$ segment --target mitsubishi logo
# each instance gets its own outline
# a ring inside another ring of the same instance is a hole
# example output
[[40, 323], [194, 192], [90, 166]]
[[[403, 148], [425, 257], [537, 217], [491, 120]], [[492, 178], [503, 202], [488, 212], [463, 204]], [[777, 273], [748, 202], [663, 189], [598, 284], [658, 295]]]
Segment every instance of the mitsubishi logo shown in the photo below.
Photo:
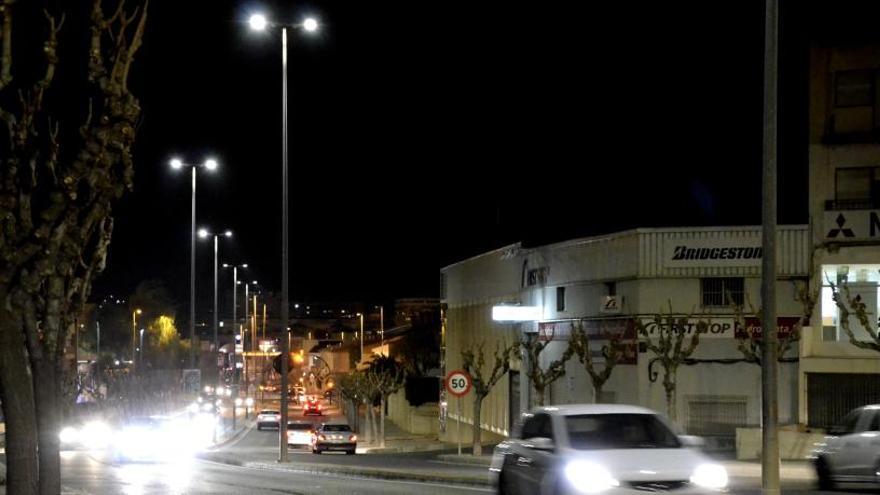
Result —
[[845, 217], [840, 213], [836, 219], [836, 223], [838, 228], [831, 229], [827, 235], [828, 238], [834, 238], [838, 236], [838, 234], [842, 233], [844, 237], [855, 237], [855, 236], [852, 230], [848, 228], [844, 228], [846, 221]]

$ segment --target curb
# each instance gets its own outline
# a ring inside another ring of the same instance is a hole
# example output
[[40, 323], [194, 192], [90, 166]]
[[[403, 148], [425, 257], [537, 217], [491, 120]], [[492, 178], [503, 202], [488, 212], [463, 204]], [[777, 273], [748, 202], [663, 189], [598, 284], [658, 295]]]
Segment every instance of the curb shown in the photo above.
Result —
[[199, 455], [202, 459], [214, 462], [248, 468], [280, 472], [291, 472], [330, 475], [343, 475], [386, 480], [444, 483], [473, 486], [490, 486], [488, 471], [485, 477], [472, 477], [450, 476], [403, 471], [366, 468], [357, 468], [345, 466], [321, 466], [310, 464], [287, 463], [283, 465], [269, 464], [261, 462], [243, 462], [237, 459], [233, 459], [226, 457], [208, 455]]
[[217, 443], [212, 445], [208, 450], [213, 451], [227, 446], [238, 441], [246, 435], [254, 426], [255, 422], [251, 420], [249, 420], [240, 428], [234, 434], [223, 440]]
[[460, 456], [456, 454], [442, 454], [437, 456], [438, 460], [451, 463], [482, 466], [488, 468], [491, 464], [492, 459], [491, 456], [482, 456], [476, 457], [464, 454]]

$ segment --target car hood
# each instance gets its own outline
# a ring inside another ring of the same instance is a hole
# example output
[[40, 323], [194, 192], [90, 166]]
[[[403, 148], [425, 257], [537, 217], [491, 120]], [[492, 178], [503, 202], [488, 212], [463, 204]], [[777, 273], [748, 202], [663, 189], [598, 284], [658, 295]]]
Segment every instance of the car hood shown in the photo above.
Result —
[[621, 449], [588, 451], [568, 450], [560, 451], [560, 459], [563, 464], [578, 459], [588, 460], [603, 467], [609, 471], [614, 478], [625, 481], [680, 480], [688, 480], [698, 465], [705, 463], [711, 463], [711, 460], [696, 450], [688, 448], [675, 448], [673, 449]]

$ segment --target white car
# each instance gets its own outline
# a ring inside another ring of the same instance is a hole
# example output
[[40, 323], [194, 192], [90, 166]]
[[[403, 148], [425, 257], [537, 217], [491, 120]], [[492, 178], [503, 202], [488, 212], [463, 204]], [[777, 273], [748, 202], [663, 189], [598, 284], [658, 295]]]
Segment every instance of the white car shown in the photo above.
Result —
[[257, 416], [257, 429], [261, 430], [265, 428], [280, 428], [280, 421], [281, 415], [280, 411], [274, 410], [261, 410]]
[[642, 494], [646, 492], [672, 492], [678, 494], [704, 494], [725, 491], [728, 481], [726, 469], [708, 458], [694, 447], [700, 443], [697, 437], [677, 436], [664, 418], [650, 410], [638, 406], [590, 404], [541, 407], [526, 415], [519, 432], [496, 447], [489, 474], [499, 494]]
[[880, 484], [880, 405], [869, 405], [854, 410], [845, 416], [841, 423], [830, 430], [823, 443], [819, 444], [813, 453], [814, 463], [820, 490], [833, 490], [835, 484], [841, 482], [852, 482]]
[[288, 445], [292, 447], [298, 446], [301, 447], [311, 447], [314, 433], [314, 428], [311, 423], [303, 422], [297, 422], [293, 421], [288, 423], [287, 435], [288, 437]]

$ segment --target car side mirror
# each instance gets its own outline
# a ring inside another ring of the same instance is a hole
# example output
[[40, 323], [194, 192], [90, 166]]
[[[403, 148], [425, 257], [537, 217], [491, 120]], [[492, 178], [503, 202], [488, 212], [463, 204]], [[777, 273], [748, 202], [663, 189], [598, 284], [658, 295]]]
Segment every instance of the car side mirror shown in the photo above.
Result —
[[551, 452], [555, 450], [555, 445], [552, 439], [544, 437], [535, 437], [524, 440], [524, 445], [531, 449], [541, 451], [551, 451]]
[[705, 446], [705, 441], [702, 437], [691, 435], [679, 435], [678, 438], [681, 444], [686, 447], [691, 448], [701, 448]]

